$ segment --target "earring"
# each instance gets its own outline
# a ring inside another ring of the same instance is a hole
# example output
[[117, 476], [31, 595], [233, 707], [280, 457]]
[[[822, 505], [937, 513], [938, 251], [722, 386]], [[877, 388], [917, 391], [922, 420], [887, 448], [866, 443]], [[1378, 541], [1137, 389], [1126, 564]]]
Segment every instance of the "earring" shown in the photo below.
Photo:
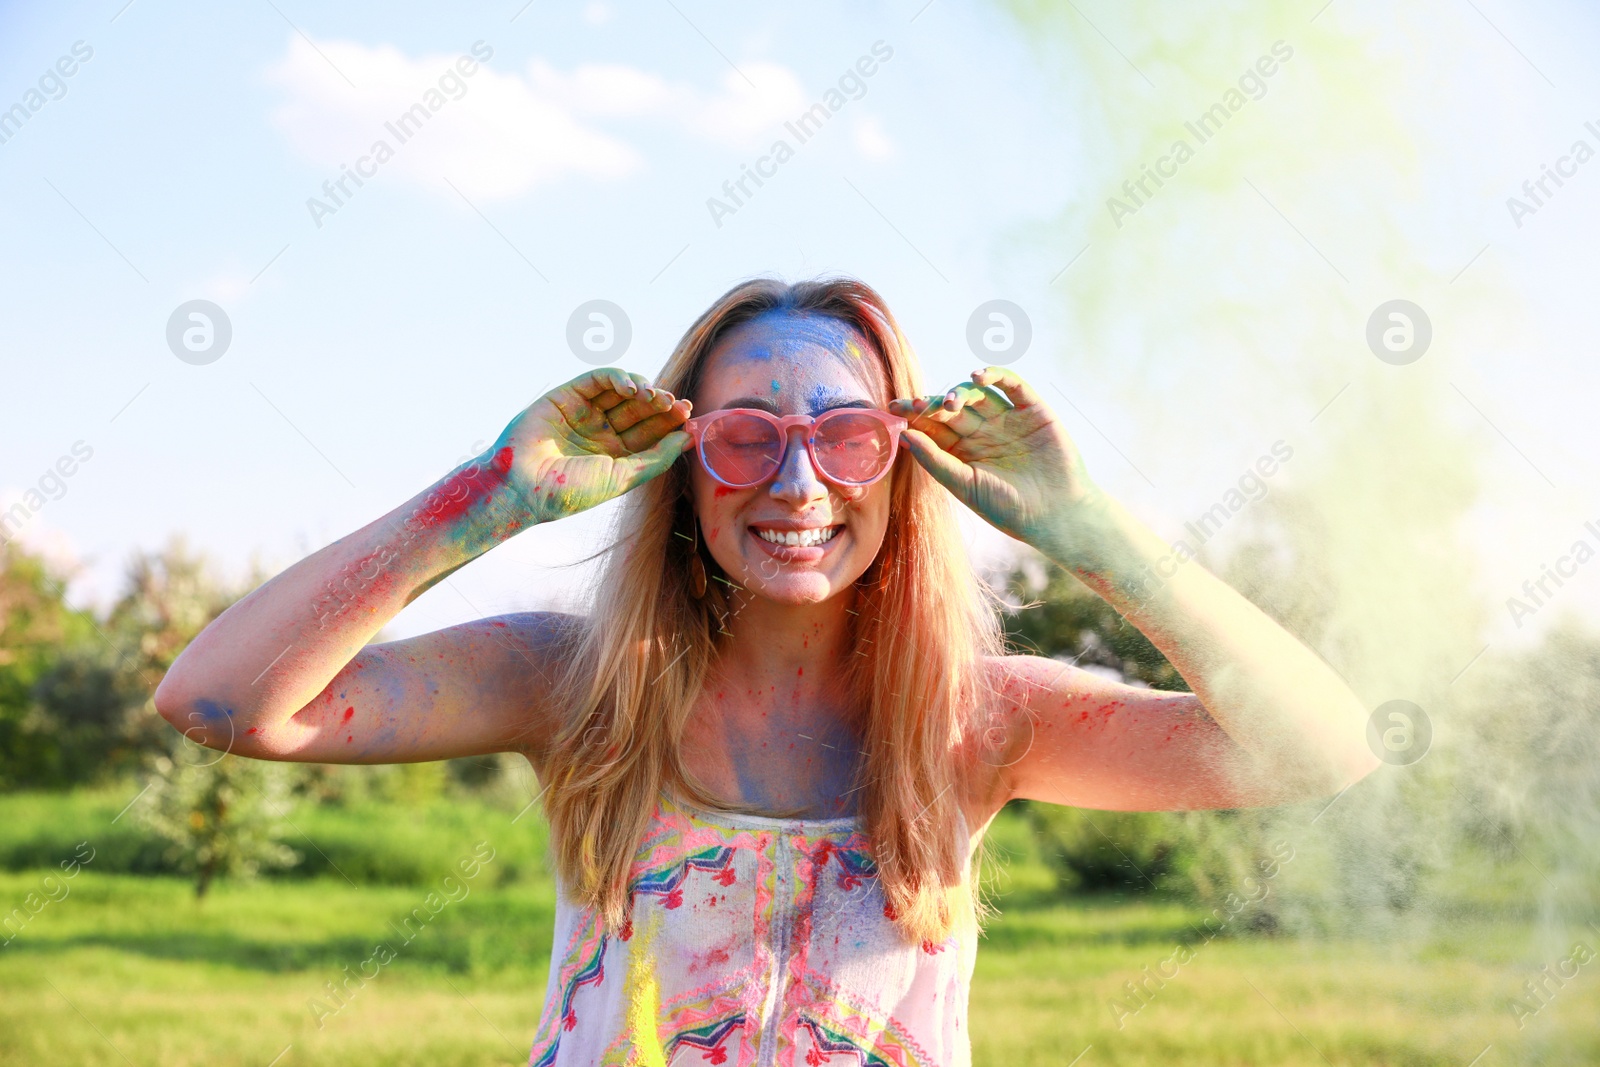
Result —
[[699, 524], [696, 517], [694, 521], [695, 534], [688, 569], [689, 586], [691, 595], [696, 599], [700, 599], [705, 596], [707, 589], [707, 573], [699, 550], [698, 541]]

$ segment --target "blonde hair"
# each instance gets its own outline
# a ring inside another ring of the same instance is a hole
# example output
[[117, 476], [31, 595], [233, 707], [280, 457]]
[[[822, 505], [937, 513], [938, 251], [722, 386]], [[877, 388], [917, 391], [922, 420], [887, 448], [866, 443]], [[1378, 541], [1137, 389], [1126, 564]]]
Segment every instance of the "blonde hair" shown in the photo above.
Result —
[[[588, 617], [573, 631], [568, 666], [553, 695], [569, 716], [540, 759], [556, 868], [569, 895], [615, 930], [627, 917], [630, 865], [664, 786], [697, 806], [729, 808], [686, 773], [679, 750], [689, 713], [716, 655], [737, 589], [697, 543], [686, 456], [665, 473], [624, 497], [618, 532]], [[943, 941], [957, 925], [985, 914], [956, 829], [962, 795], [957, 764], [973, 748], [986, 695], [985, 660], [1001, 650], [998, 622], [988, 591], [971, 569], [947, 494], [903, 448], [891, 476], [891, 510], [881, 550], [857, 584], [848, 680], [865, 710], [859, 808], [891, 914], [909, 941]], [[822, 279], [792, 284], [758, 278], [733, 287], [705, 311], [681, 339], [655, 383], [678, 396], [693, 396], [709, 352], [729, 329], [771, 310], [822, 315], [850, 324], [872, 343], [893, 397], [922, 395], [916, 360], [881, 297], [869, 286], [851, 279]], [[711, 579], [703, 599], [690, 595], [687, 563], [697, 550]]]

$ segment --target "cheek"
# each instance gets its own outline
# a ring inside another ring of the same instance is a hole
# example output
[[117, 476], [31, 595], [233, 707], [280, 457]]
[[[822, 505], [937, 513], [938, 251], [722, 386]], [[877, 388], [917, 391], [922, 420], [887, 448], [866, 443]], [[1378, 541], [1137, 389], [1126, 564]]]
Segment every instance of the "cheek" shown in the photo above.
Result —
[[691, 490], [696, 512], [701, 528], [701, 536], [708, 541], [724, 538], [725, 534], [736, 529], [735, 516], [750, 491], [729, 489], [697, 469], [691, 476]]

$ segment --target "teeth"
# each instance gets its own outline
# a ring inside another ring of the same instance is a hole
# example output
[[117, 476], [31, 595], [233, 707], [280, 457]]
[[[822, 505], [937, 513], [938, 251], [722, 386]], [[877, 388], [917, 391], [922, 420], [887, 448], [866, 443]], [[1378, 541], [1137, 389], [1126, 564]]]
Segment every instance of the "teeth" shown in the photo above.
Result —
[[756, 528], [757, 535], [768, 542], [789, 547], [813, 547], [829, 542], [836, 534], [838, 527], [818, 528], [796, 531], [779, 531]]

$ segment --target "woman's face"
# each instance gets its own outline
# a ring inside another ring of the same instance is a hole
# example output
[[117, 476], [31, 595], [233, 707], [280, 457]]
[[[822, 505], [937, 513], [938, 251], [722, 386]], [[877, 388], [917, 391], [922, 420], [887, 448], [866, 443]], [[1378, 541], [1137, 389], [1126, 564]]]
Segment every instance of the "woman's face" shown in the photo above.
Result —
[[[887, 527], [892, 475], [866, 487], [840, 487], [822, 479], [803, 444], [803, 428], [789, 430], [787, 451], [779, 470], [767, 481], [741, 490], [723, 486], [707, 473], [696, 455], [691, 460], [691, 486], [702, 535], [710, 553], [730, 579], [758, 595], [787, 604], [815, 603], [849, 589], [876, 557]], [[693, 403], [696, 417], [723, 408], [760, 408], [779, 416], [804, 413], [815, 417], [835, 407], [885, 407], [889, 398], [885, 374], [869, 342], [858, 330], [833, 318], [807, 313], [771, 311], [725, 333], [707, 359]], [[771, 542], [789, 531], [821, 531], [825, 541], [813, 547], [792, 547]]]

